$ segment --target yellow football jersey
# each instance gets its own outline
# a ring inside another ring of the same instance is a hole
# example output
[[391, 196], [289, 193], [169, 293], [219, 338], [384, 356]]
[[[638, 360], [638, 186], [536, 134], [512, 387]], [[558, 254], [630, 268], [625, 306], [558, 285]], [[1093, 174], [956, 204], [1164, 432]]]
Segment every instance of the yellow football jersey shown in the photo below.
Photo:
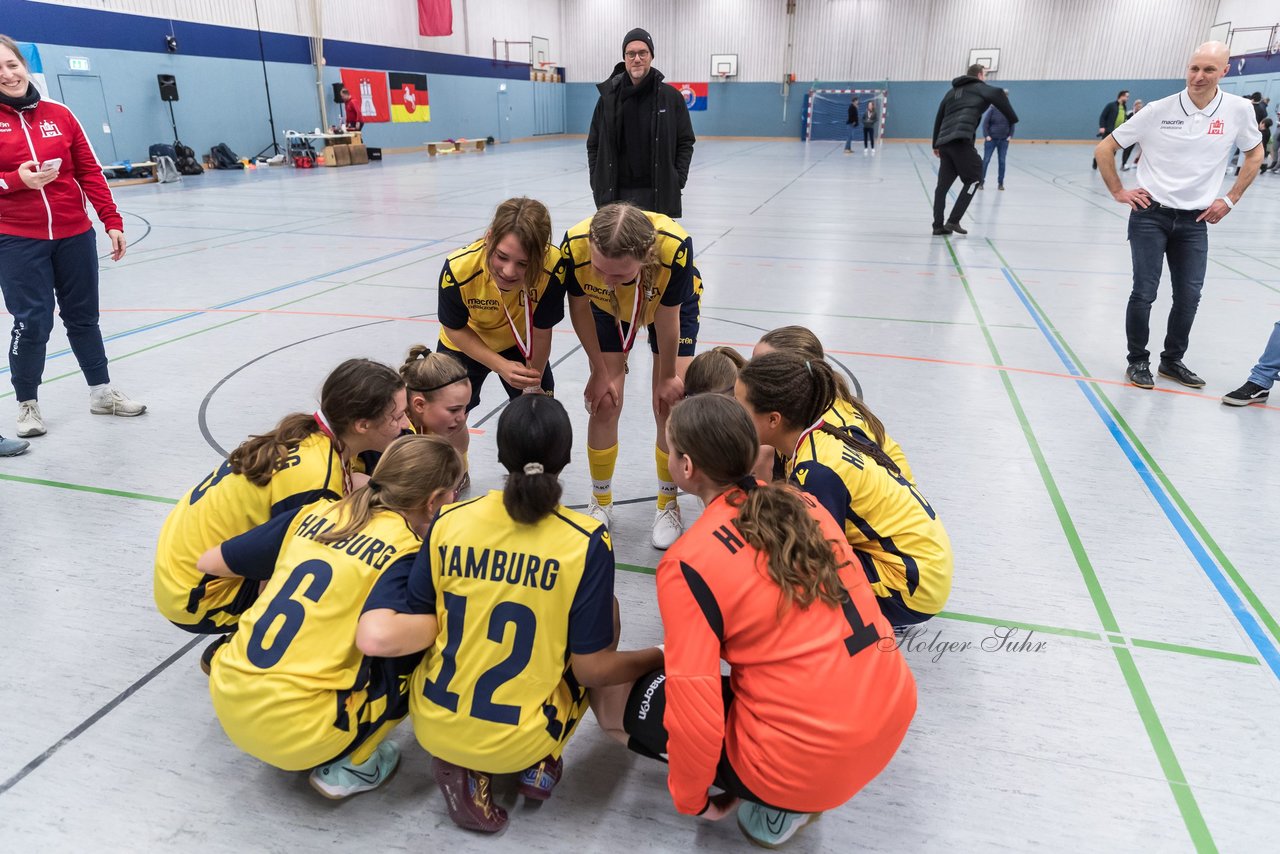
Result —
[[613, 641], [613, 555], [607, 529], [586, 515], [561, 507], [535, 525], [518, 524], [507, 515], [500, 492], [493, 491], [480, 498], [446, 507], [436, 520], [410, 575], [408, 595], [414, 611], [438, 614], [440, 632], [431, 651], [413, 674], [409, 707], [418, 741], [433, 755], [470, 769], [492, 773], [518, 772], [550, 755], [558, 757], [587, 706], [586, 692], [574, 681], [568, 665], [570, 654], [590, 654], [607, 648]]
[[793, 458], [787, 462], [787, 473], [793, 482], [819, 500], [842, 526], [852, 548], [875, 559], [878, 578], [869, 578], [878, 597], [889, 597], [896, 590], [908, 608], [920, 614], [935, 614], [945, 606], [951, 587], [953, 560], [949, 537], [931, 506], [913, 483], [903, 476], [896, 476], [837, 437], [817, 429], [804, 435]]
[[[527, 348], [525, 292], [522, 288], [504, 292], [495, 285], [486, 263], [485, 242], [481, 239], [447, 256], [438, 284], [438, 318], [441, 324], [440, 341], [454, 351], [460, 349], [449, 339], [448, 330], [469, 327], [493, 352], [502, 352], [517, 345], [512, 329], [513, 323]], [[548, 243], [542, 260], [543, 270], [537, 285], [528, 290], [532, 307], [531, 326], [542, 329], [551, 329], [564, 317], [564, 285], [560, 251]]]
[[619, 286], [611, 290], [590, 264], [589, 232], [592, 219], [588, 218], [569, 229], [564, 238], [561, 251], [566, 263], [564, 271], [565, 289], [570, 296], [585, 296], [601, 311], [624, 323], [631, 324], [638, 313], [641, 325], [652, 325], [659, 305], [675, 306], [701, 294], [701, 279], [695, 276], [692, 242], [687, 232], [672, 219], [662, 214], [645, 212], [657, 232], [658, 258], [661, 266], [653, 282], [639, 294], [639, 282]]
[[294, 510], [323, 496], [338, 498], [344, 493], [343, 463], [329, 438], [317, 432], [302, 441], [265, 487], [252, 484], [245, 476], [233, 473], [227, 461], [191, 490], [171, 509], [160, 534], [155, 557], [154, 596], [160, 614], [179, 625], [212, 629], [235, 624], [239, 616], [236, 601], [241, 589], [241, 579], [220, 578], [197, 572], [196, 561], [206, 550], [261, 524], [283, 512]]
[[[850, 427], [856, 429], [872, 442], [877, 442], [870, 426], [854, 406], [848, 401], [837, 398], [833, 406], [822, 416], [825, 422], [837, 428]], [[916, 481], [904, 452], [898, 443], [890, 436], [886, 429], [882, 442], [877, 443], [897, 465], [905, 478], [914, 484]]]
[[332, 544], [316, 543], [314, 536], [341, 525], [343, 514], [328, 500], [307, 505], [288, 518], [280, 518], [223, 545], [224, 558], [233, 571], [244, 572], [251, 580], [270, 571], [270, 579], [260, 598], [243, 616], [231, 640], [215, 655], [209, 687], [217, 716], [230, 739], [245, 752], [284, 770], [304, 770], [338, 757], [354, 739], [361, 721], [381, 716], [389, 697], [368, 698], [368, 665], [355, 643], [356, 629], [366, 601], [380, 575], [398, 561], [412, 561], [422, 541], [399, 514], [382, 509], [356, 534]]

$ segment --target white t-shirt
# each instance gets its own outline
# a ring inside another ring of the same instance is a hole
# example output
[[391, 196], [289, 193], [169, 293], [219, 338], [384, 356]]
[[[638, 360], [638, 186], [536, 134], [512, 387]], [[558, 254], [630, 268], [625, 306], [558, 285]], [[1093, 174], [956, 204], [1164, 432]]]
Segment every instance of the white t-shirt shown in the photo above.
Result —
[[1197, 210], [1206, 208], [1220, 197], [1226, 164], [1234, 147], [1248, 152], [1262, 141], [1251, 102], [1239, 96], [1219, 91], [1203, 110], [1197, 109], [1186, 89], [1179, 93], [1147, 104], [1111, 134], [1121, 148], [1140, 142], [1143, 154], [1138, 165], [1138, 186], [1145, 188], [1153, 199], [1162, 205], [1178, 209]]

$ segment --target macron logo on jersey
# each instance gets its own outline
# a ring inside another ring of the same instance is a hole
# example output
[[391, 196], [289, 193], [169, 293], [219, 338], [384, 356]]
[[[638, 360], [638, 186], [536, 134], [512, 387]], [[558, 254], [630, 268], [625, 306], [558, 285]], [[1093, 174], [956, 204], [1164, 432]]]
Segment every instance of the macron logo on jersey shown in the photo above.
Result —
[[1207, 131], [1207, 135], [1224, 135], [1225, 122], [1220, 119], [1214, 119], [1209, 125]]
[[12, 127], [8, 122], [4, 121], [0, 121], [0, 133], [7, 133], [12, 132]]
[[63, 135], [56, 124], [51, 120], [45, 119], [40, 122], [39, 127], [43, 138], [51, 138]]

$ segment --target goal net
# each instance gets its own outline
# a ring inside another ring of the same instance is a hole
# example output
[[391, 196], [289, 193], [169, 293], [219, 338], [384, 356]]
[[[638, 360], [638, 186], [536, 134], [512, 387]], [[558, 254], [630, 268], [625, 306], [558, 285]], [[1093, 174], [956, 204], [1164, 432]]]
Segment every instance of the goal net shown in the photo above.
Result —
[[805, 140], [846, 140], [848, 109], [852, 96], [858, 95], [860, 120], [864, 121], [869, 104], [874, 101], [877, 109], [877, 140], [883, 136], [888, 105], [888, 89], [835, 89], [813, 89], [809, 91], [805, 125]]

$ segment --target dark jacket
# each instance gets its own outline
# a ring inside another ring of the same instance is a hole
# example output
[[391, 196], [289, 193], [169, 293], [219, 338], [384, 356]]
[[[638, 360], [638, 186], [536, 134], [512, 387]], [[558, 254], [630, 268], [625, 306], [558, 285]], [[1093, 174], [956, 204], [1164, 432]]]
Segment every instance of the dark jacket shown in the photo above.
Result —
[[[650, 74], [656, 75], [656, 97], [652, 99], [653, 107], [652, 126], [653, 130], [652, 147], [654, 186], [656, 200], [655, 211], [674, 217], [681, 217], [681, 191], [685, 185], [696, 139], [683, 96], [672, 87], [664, 84], [661, 72], [651, 68]], [[621, 125], [620, 92], [627, 76], [624, 62], [618, 62], [611, 78], [597, 85], [600, 95], [591, 122], [587, 143], [590, 182], [597, 208], [618, 199], [619, 158]]]
[[854, 102], [851, 102], [848, 107], [847, 118], [846, 124], [856, 126], [860, 124], [858, 104]]
[[[1119, 101], [1112, 101], [1105, 106], [1099, 118], [1098, 124], [1099, 128], [1104, 130], [1102, 136], [1109, 134], [1114, 130], [1119, 113]], [[1131, 114], [1126, 112], [1126, 121]]]
[[1013, 126], [1000, 111], [993, 106], [986, 110], [982, 121], [983, 137], [989, 137], [993, 140], [1004, 140], [1013, 136]]
[[989, 105], [994, 105], [1013, 125], [1019, 120], [1003, 90], [986, 84], [974, 76], [963, 75], [952, 80], [952, 89], [941, 101], [935, 121], [932, 141], [934, 149], [949, 142], [961, 140], [973, 141], [984, 112]]

